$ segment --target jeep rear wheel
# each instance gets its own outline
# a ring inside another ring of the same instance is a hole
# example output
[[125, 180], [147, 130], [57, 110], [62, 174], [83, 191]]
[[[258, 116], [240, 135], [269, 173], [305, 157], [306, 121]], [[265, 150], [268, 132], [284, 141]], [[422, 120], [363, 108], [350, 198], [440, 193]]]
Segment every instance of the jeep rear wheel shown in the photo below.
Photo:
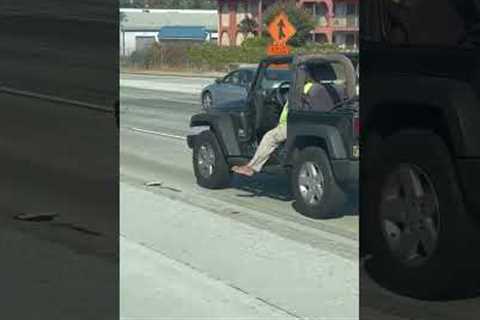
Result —
[[341, 208], [345, 201], [345, 194], [338, 186], [333, 173], [328, 157], [323, 149], [316, 147], [309, 147], [300, 151], [299, 155], [294, 164], [291, 178], [292, 190], [294, 197], [296, 209], [307, 216], [318, 218], [330, 218], [339, 216]]
[[385, 178], [381, 193], [379, 213], [381, 232], [391, 253], [402, 263], [408, 266], [421, 265], [434, 256], [438, 244], [440, 227], [439, 201], [436, 189], [429, 174], [419, 167], [412, 164], [401, 164], [396, 168], [391, 170]]
[[193, 166], [197, 182], [200, 186], [211, 189], [218, 189], [227, 187], [229, 184], [231, 179], [231, 175], [223, 153], [215, 136], [211, 131], [205, 131], [200, 134], [194, 139], [193, 156]]
[[455, 293], [457, 289], [465, 289], [474, 282], [469, 279], [466, 267], [472, 254], [467, 254], [470, 248], [474, 247], [472, 235], [474, 231], [472, 228], [473, 222], [465, 209], [454, 166], [449, 150], [440, 137], [430, 132], [416, 131], [404, 131], [385, 139], [377, 151], [380, 155], [376, 168], [376, 178], [368, 189], [369, 194], [364, 197], [367, 202], [375, 202], [367, 206], [372, 212], [362, 212], [362, 217], [367, 223], [364, 230], [372, 236], [371, 242], [373, 257], [365, 266], [374, 279], [388, 288], [401, 293], [419, 298], [441, 298]]

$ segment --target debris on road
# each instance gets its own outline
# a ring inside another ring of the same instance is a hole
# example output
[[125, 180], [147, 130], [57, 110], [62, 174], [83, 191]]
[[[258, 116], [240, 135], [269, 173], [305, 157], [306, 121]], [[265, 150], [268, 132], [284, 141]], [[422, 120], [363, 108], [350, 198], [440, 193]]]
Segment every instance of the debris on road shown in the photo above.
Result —
[[54, 225], [59, 227], [63, 227], [71, 229], [88, 235], [97, 236], [102, 236], [102, 233], [92, 230], [89, 227], [77, 224], [67, 223], [55, 223]]
[[163, 183], [158, 181], [153, 181], [145, 183], [145, 186], [149, 187], [162, 186]]
[[178, 189], [171, 187], [165, 186], [164, 187], [163, 182], [155, 181], [151, 181], [153, 182], [149, 182], [145, 183], [145, 186], [150, 187], [158, 187], [162, 189], [165, 189], [176, 192], [183, 192], [179, 189]]
[[37, 222], [51, 221], [57, 217], [59, 215], [56, 213], [25, 213], [14, 216], [14, 219], [22, 221]]

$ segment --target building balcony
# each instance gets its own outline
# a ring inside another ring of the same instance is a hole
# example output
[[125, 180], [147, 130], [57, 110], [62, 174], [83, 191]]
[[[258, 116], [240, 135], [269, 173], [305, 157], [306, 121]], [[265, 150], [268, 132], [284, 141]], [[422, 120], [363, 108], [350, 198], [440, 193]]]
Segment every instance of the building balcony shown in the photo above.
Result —
[[357, 31], [359, 28], [359, 18], [357, 17], [343, 17], [341, 18], [335, 17], [331, 19], [331, 25], [332, 29], [336, 30], [353, 31]]

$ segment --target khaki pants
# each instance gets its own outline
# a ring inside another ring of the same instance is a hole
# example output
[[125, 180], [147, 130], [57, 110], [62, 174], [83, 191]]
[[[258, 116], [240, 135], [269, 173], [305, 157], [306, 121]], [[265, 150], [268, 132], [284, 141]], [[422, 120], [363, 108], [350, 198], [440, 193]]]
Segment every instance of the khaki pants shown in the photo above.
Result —
[[287, 139], [287, 125], [278, 125], [277, 127], [267, 132], [263, 137], [258, 147], [254, 156], [248, 165], [256, 172], [259, 172], [267, 161], [274, 150], [282, 143]]

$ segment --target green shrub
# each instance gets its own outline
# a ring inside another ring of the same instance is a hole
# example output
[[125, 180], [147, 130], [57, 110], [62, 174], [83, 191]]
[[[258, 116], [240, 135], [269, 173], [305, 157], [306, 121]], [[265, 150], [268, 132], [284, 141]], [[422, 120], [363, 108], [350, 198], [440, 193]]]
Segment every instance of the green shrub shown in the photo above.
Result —
[[201, 69], [206, 69], [218, 71], [225, 71], [230, 64], [239, 63], [258, 63], [265, 55], [265, 47], [258, 45], [250, 45], [248, 44], [237, 47], [220, 47], [214, 44], [207, 44], [200, 46], [192, 47], [188, 49], [188, 55], [192, 66]]
[[149, 50], [137, 50], [133, 52], [132, 53], [129, 58], [129, 63], [133, 65], [135, 67], [140, 67], [148, 69], [149, 64], [148, 62]]
[[254, 37], [245, 39], [242, 44], [242, 47], [247, 47], [249, 48], [254, 47], [259, 48], [257, 47], [266, 48], [271, 41], [270, 38], [262, 36], [263, 37]]
[[[241, 46], [223, 47], [218, 46], [212, 43], [206, 43], [198, 45], [167, 45], [163, 46], [157, 43], [148, 49], [140, 51], [135, 51], [127, 61], [131, 65], [147, 69], [154, 68], [176, 68], [180, 69], [185, 68], [206, 71], [218, 71], [223, 72], [228, 70], [231, 65], [242, 63], [249, 64], [257, 64], [262, 59], [266, 57], [266, 48], [271, 40], [265, 37], [256, 37], [245, 40]], [[292, 47], [292, 54], [334, 53], [339, 51], [337, 46], [330, 44], [308, 43], [301, 47]]]
[[292, 53], [297, 54], [325, 54], [338, 52], [340, 51], [337, 45], [331, 44], [330, 44], [308, 43], [308, 44], [302, 47], [293, 48]]

